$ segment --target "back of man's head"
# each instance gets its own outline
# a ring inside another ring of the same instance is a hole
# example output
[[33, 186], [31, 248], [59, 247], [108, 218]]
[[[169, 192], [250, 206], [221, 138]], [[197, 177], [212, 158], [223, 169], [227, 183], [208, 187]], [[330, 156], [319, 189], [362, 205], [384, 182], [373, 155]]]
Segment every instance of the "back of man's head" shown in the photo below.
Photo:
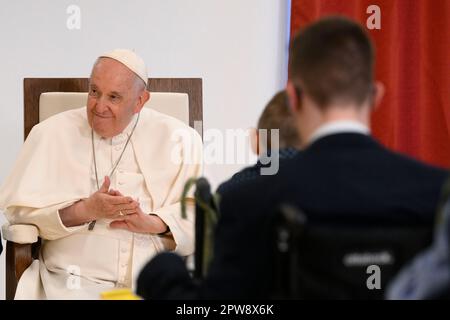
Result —
[[298, 132], [294, 118], [289, 107], [286, 91], [283, 90], [277, 93], [268, 103], [262, 113], [258, 121], [258, 129], [267, 129], [267, 141], [261, 141], [263, 147], [268, 151], [271, 147], [271, 129], [279, 129], [279, 149], [291, 147], [292, 148], [300, 148], [300, 141]]
[[291, 79], [297, 89], [307, 94], [319, 107], [323, 109], [332, 104], [352, 104], [359, 106], [372, 97], [373, 93], [373, 79], [374, 51], [368, 36], [361, 26], [343, 17], [328, 17], [310, 25], [296, 35], [291, 44], [289, 69]]

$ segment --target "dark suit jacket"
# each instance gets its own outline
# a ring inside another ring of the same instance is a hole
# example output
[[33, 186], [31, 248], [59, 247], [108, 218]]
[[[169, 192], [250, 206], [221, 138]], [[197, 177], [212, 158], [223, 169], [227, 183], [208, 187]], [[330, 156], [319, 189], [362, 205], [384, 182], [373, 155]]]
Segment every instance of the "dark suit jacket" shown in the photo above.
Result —
[[[216, 192], [222, 195], [232, 189], [240, 189], [242, 184], [250, 180], [253, 180], [257, 178], [261, 175], [261, 169], [264, 167], [269, 167], [270, 164], [266, 165], [262, 164], [262, 163], [259, 159], [256, 164], [252, 166], [247, 167], [236, 173], [228, 180], [224, 182], [218, 187]], [[284, 165], [286, 161], [296, 156], [299, 151], [293, 148], [284, 148], [279, 150], [279, 166]]]
[[441, 189], [448, 172], [421, 163], [385, 149], [369, 136], [353, 133], [343, 133], [326, 136], [316, 141], [282, 168], [276, 176], [263, 176], [247, 183], [240, 188], [223, 195], [221, 206], [221, 217], [217, 226], [214, 258], [207, 278], [199, 284], [194, 284], [190, 279], [181, 259], [172, 254], [165, 254], [158, 256], [146, 266], [143, 272], [148, 283], [147, 297], [176, 299], [181, 298], [267, 298], [270, 289], [273, 268], [272, 239], [275, 212], [281, 203], [288, 203], [305, 210], [311, 223], [320, 221], [335, 224], [357, 225], [368, 224], [419, 224], [432, 226]]

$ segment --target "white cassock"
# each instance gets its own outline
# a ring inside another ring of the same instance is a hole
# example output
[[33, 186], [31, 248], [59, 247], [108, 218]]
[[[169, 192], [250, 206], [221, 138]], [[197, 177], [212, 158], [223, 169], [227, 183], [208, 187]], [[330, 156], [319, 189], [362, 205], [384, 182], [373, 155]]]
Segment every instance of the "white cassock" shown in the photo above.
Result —
[[[176, 119], [146, 108], [142, 109], [138, 123], [124, 154], [111, 179], [111, 188], [119, 191], [124, 195], [138, 199], [144, 212], [156, 214], [170, 227], [171, 235], [163, 236], [130, 232], [109, 227], [110, 220], [98, 220], [93, 231], [88, 231], [88, 225], [65, 227], [60, 219], [58, 210], [69, 206], [80, 199], [88, 197], [97, 190], [94, 167], [90, 127], [87, 121], [86, 107], [58, 114], [37, 125], [33, 128], [23, 146], [12, 172], [0, 190], [0, 206], [11, 224], [31, 224], [38, 227], [40, 236], [43, 240], [39, 259], [34, 261], [20, 278], [15, 299], [99, 299], [100, 292], [117, 287], [134, 287], [139, 271], [150, 258], [162, 250], [173, 250], [183, 256], [192, 255], [194, 247], [193, 205], [190, 201], [188, 219], [182, 219], [180, 211], [180, 199], [185, 182], [191, 177], [198, 177], [201, 173], [202, 142], [197, 132]], [[100, 186], [120, 155], [136, 119], [136, 115], [122, 134], [105, 140], [94, 133], [94, 142], [99, 182]]]

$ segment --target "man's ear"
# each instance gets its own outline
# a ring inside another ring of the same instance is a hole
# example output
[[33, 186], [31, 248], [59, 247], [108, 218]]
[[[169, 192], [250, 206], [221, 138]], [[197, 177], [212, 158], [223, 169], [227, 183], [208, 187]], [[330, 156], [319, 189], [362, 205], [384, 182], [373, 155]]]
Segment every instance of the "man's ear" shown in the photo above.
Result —
[[290, 109], [292, 113], [297, 113], [300, 100], [299, 102], [300, 97], [297, 95], [297, 91], [295, 87], [295, 86], [291, 80], [288, 80], [287, 86], [286, 87], [286, 91], [288, 99], [288, 104]]
[[252, 152], [256, 155], [259, 156], [259, 138], [258, 129], [254, 128], [250, 128], [249, 131], [250, 143]]
[[143, 90], [143, 91], [138, 98], [138, 102], [134, 111], [136, 113], [140, 112], [145, 104], [150, 98], [150, 92], [146, 90]]
[[376, 81], [374, 85], [374, 91], [373, 104], [372, 108], [375, 109], [378, 107], [381, 102], [385, 92], [385, 88], [384, 84], [378, 81]]

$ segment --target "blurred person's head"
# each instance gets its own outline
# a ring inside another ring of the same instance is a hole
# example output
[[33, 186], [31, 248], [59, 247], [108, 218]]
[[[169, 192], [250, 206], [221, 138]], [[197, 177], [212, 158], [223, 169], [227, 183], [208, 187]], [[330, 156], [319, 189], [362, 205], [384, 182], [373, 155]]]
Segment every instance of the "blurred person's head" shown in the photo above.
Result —
[[[274, 95], [268, 103], [259, 118], [257, 125], [257, 129], [252, 131], [252, 149], [258, 156], [269, 150], [273, 147], [271, 137], [272, 130], [277, 129], [279, 138], [278, 145], [278, 149], [291, 148], [300, 148], [301, 145], [295, 119], [289, 107], [287, 95], [285, 90], [283, 90]], [[265, 130], [266, 134], [262, 134], [261, 130]]]
[[368, 125], [371, 107], [378, 103], [382, 96], [384, 90], [382, 84], [374, 82], [374, 48], [365, 30], [358, 24], [342, 17], [329, 17], [320, 20], [306, 27], [294, 37], [291, 44], [289, 69], [290, 77], [287, 88], [290, 104], [296, 115], [297, 121], [303, 142], [307, 143], [308, 138], [315, 129], [325, 122], [339, 120], [355, 120]]

